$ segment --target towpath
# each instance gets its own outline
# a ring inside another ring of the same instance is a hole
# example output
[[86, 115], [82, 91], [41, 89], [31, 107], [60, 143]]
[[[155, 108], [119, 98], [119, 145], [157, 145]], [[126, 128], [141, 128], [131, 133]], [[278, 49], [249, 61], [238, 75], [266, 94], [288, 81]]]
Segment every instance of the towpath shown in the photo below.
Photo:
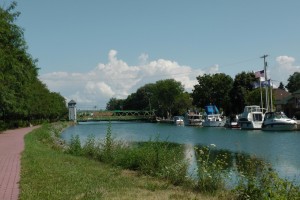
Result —
[[19, 183], [20, 179], [21, 161], [21, 154], [24, 149], [24, 136], [39, 126], [34, 127], [20, 128], [21, 129], [10, 130], [0, 133], [0, 200], [17, 200], [19, 195]]

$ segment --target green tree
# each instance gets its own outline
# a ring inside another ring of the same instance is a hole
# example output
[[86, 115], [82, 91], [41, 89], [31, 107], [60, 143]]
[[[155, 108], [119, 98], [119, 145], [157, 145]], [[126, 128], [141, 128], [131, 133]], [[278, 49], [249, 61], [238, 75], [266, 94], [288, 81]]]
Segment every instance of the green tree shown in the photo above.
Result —
[[124, 99], [123, 101], [123, 99], [111, 98], [107, 104], [106, 106], [106, 110], [123, 110]]
[[199, 107], [200, 107], [204, 108], [206, 105], [213, 104], [220, 108], [222, 108], [225, 112], [226, 113], [230, 112], [230, 104], [231, 106], [229, 95], [229, 91], [231, 90], [233, 82], [232, 78], [230, 76], [223, 73], [217, 73], [219, 74], [208, 75], [210, 74], [205, 74], [202, 76], [197, 76], [198, 84], [194, 86], [194, 89], [192, 94], [193, 100], [193, 104]]
[[300, 72], [294, 72], [294, 74], [289, 76], [291, 77], [288, 78], [288, 85], [287, 83], [286, 87], [290, 93], [292, 93], [300, 89]]
[[254, 89], [254, 87], [253, 83], [257, 82], [258, 81], [253, 72], [241, 72], [235, 76], [235, 78], [233, 82], [233, 86], [230, 92], [230, 96], [231, 102], [233, 102], [231, 106], [231, 112], [235, 114], [241, 113], [246, 105], [247, 105], [246, 97], [248, 96], [248, 93]]
[[9, 126], [14, 121], [25, 121], [44, 119], [58, 119], [60, 116], [65, 114], [67, 110], [64, 97], [57, 93], [51, 93], [47, 88], [38, 78], [38, 69], [36, 65], [37, 60], [35, 60], [27, 52], [27, 46], [24, 37], [23, 29], [16, 25], [15, 22], [20, 14], [19, 12], [15, 12], [16, 2], [14, 2], [9, 5], [7, 9], [0, 7], [0, 92], [0, 127], [1, 125], [1, 120]]
[[155, 88], [153, 92], [153, 97], [151, 98], [153, 102], [154, 107], [159, 111], [160, 111], [160, 115], [168, 118], [175, 114], [176, 113], [178, 113], [180, 108], [177, 107], [176, 103], [176, 99], [178, 99], [180, 95], [184, 94], [184, 89], [183, 85], [179, 82], [173, 79], [168, 79], [164, 80], [160, 80], [155, 83]]
[[147, 84], [141, 87], [134, 93], [128, 96], [124, 103], [124, 109], [127, 110], [154, 110], [151, 108], [151, 104], [155, 87], [155, 84], [151, 83], [152, 84]]
[[280, 84], [278, 88], [279, 89], [285, 90], [285, 88], [282, 82], [280, 82]]

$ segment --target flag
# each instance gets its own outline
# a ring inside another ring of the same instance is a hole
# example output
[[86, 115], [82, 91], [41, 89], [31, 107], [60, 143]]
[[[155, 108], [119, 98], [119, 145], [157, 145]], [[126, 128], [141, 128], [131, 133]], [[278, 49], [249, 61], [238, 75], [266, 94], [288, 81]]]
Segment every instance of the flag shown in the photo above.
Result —
[[259, 71], [255, 72], [255, 76], [256, 78], [263, 77], [264, 77], [264, 70]]
[[266, 81], [261, 81], [261, 85], [264, 86], [270, 86], [270, 79]]

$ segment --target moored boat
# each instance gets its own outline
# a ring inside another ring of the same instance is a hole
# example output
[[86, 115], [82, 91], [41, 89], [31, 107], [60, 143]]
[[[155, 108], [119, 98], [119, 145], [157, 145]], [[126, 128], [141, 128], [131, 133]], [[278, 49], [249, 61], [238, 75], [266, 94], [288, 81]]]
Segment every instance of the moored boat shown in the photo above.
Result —
[[173, 121], [174, 119], [174, 124], [177, 125], [184, 125], [184, 120], [182, 116], [174, 116]]
[[201, 114], [199, 112], [195, 111], [196, 112], [190, 111], [189, 111], [185, 114], [184, 121], [184, 125], [189, 126], [201, 126], [202, 124], [203, 119]]
[[264, 120], [262, 126], [262, 130], [271, 131], [285, 131], [296, 130], [297, 128], [297, 122], [294, 120], [289, 118], [282, 112], [267, 112], [266, 114], [265, 112]]
[[263, 120], [264, 116], [262, 109], [258, 106], [256, 105], [252, 105], [250, 106], [245, 106], [243, 113], [239, 116], [239, 118], [238, 123], [242, 130], [243, 129], [261, 129], [262, 127]]
[[215, 105], [207, 105], [209, 106], [205, 106], [205, 111], [204, 120], [202, 124], [205, 127], [222, 127], [224, 126], [226, 121], [225, 120], [221, 115], [218, 109]]
[[239, 129], [240, 127], [238, 123], [238, 116], [236, 115], [232, 116], [229, 116], [226, 120], [225, 126], [226, 128]]

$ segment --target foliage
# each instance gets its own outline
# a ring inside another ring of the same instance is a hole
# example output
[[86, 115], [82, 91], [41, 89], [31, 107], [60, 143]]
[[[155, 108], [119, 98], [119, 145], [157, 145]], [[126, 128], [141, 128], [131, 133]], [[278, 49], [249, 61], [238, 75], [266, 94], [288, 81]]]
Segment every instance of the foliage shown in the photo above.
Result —
[[[51, 93], [43, 83], [38, 78], [38, 69], [36, 65], [37, 60], [34, 60], [27, 52], [27, 47], [24, 38], [23, 29], [16, 25], [15, 22], [20, 13], [14, 11], [17, 4], [14, 2], [6, 9], [0, 7], [0, 92], [0, 120], [2, 120], [5, 125], [0, 127], [9, 128], [23, 126], [27, 126], [31, 123], [39, 122], [41, 119], [54, 121], [60, 118], [68, 112], [65, 104], [65, 100], [59, 93]], [[10, 124], [13, 120], [17, 123]], [[19, 123], [23, 121], [27, 123]]]
[[285, 90], [285, 87], [281, 81], [278, 88], [279, 89]]
[[107, 104], [106, 106], [106, 110], [122, 110], [123, 108], [124, 100], [121, 99], [111, 98]]
[[238, 184], [232, 192], [234, 193], [236, 199], [241, 200], [246, 199], [257, 200], [266, 199], [264, 200], [271, 199], [277, 200], [286, 199], [300, 199], [300, 188], [296, 185], [291, 182], [281, 178], [278, 175], [271, 167], [270, 164], [265, 163], [259, 159], [253, 158], [243, 159], [243, 164], [239, 163], [241, 158], [237, 159], [239, 168], [238, 169], [240, 173]]
[[122, 170], [94, 160], [78, 156], [74, 156], [55, 149], [51, 148], [52, 144], [47, 144], [40, 141], [48, 141], [47, 137], [57, 132], [57, 123], [55, 126], [47, 124], [25, 136], [25, 149], [22, 154], [21, 179], [19, 184], [20, 188], [19, 200], [41, 200], [64, 199], [175, 199], [193, 199], [198, 198], [211, 200], [212, 198], [204, 197], [200, 194], [187, 190], [182, 187], [175, 187], [163, 180], [155, 179], [149, 176], [142, 176], [128, 170]]
[[229, 177], [228, 174], [227, 167], [229, 163], [227, 161], [227, 156], [229, 156], [225, 153], [214, 156], [211, 150], [216, 147], [213, 143], [209, 146], [205, 146], [198, 148], [199, 147], [194, 148], [197, 155], [198, 171], [198, 176], [197, 181], [195, 187], [198, 190], [202, 192], [214, 194], [218, 191], [223, 190], [224, 190], [225, 186], [225, 180]]
[[229, 113], [230, 111], [230, 104], [229, 91], [231, 90], [233, 81], [231, 77], [230, 76], [223, 73], [217, 73], [219, 74], [208, 75], [210, 74], [205, 74], [202, 76], [198, 76], [197, 79], [198, 80], [198, 84], [194, 86], [194, 89], [192, 94], [193, 100], [194, 105], [204, 108], [206, 105], [213, 104], [220, 108], [221, 108], [226, 112], [224, 113]]
[[80, 135], [73, 136], [75, 135], [72, 135], [71, 140], [69, 145], [69, 149], [68, 152], [73, 155], [79, 156], [83, 154], [82, 150], [81, 143], [79, 136]]
[[233, 102], [235, 103], [231, 105], [231, 112], [234, 114], [241, 113], [247, 103], [246, 97], [247, 97], [249, 92], [251, 92], [254, 88], [253, 83], [257, 81], [253, 72], [243, 72], [236, 75], [234, 81], [233, 80], [233, 85], [229, 93], [230, 98], [231, 102]]
[[184, 88], [181, 82], [176, 81], [173, 79], [168, 79], [164, 80], [160, 80], [155, 83], [147, 84], [139, 88], [136, 92], [129, 95], [125, 100], [111, 98], [106, 107], [110, 110], [118, 108], [126, 110], [155, 110], [157, 115], [163, 117], [170, 118], [171, 116], [183, 114], [187, 108], [191, 107], [192, 103], [189, 93], [184, 92]]
[[294, 72], [294, 74], [289, 76], [291, 77], [288, 78], [288, 85], [287, 83], [286, 87], [290, 93], [292, 93], [300, 89], [300, 72]]

